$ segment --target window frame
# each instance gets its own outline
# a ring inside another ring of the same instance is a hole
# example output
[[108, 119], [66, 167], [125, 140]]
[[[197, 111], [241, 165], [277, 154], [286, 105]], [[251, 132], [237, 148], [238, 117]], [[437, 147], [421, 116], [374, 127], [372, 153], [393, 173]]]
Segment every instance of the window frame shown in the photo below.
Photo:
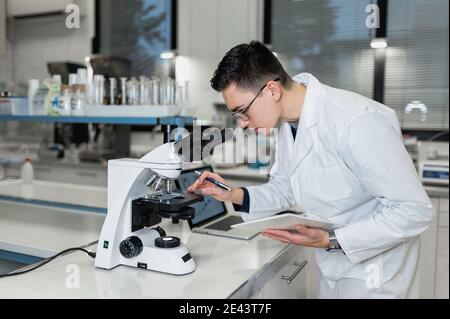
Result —
[[[386, 51], [382, 49], [378, 50], [375, 53], [373, 86], [372, 99], [380, 103], [384, 103], [385, 97], [385, 81], [386, 59]], [[263, 41], [268, 47], [272, 47], [272, 0], [264, 0], [263, 11], [264, 9], [263, 20]], [[379, 7], [380, 19], [380, 27], [376, 29], [375, 36], [374, 38], [387, 38], [388, 20], [388, 5], [389, 0], [374, 0]], [[421, 128], [415, 129], [402, 127], [401, 129], [410, 133], [415, 133], [419, 132], [421, 137], [431, 136], [439, 132], [447, 132], [450, 130], [445, 128], [439, 129], [427, 129]], [[448, 141], [448, 135], [443, 137]]]

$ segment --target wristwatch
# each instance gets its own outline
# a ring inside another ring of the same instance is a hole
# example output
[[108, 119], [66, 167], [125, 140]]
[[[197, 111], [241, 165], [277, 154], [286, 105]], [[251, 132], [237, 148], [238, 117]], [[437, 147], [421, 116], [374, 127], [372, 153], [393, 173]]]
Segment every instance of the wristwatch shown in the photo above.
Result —
[[330, 231], [328, 231], [329, 237], [329, 245], [327, 249], [327, 251], [331, 251], [330, 252], [334, 251], [341, 250], [341, 247], [338, 242], [334, 231], [332, 230]]

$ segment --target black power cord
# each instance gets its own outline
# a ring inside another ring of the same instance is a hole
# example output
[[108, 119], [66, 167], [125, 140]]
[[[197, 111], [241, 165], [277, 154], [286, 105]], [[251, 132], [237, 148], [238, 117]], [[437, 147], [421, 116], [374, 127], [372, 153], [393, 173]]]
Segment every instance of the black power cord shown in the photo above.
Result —
[[60, 252], [55, 255], [43, 260], [31, 268], [6, 274], [4, 274], [0, 275], [0, 278], [15, 276], [24, 274], [37, 269], [45, 265], [60, 256], [68, 253], [74, 251], [81, 251], [85, 253], [91, 257], [94, 258], [96, 257], [96, 253], [85, 249], [80, 247], [76, 247], [72, 248], [66, 249]]

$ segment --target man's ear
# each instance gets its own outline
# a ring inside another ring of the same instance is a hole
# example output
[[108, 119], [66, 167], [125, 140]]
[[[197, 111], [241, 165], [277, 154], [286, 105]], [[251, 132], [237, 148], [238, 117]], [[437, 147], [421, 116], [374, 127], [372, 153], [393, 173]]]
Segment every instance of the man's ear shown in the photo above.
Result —
[[273, 81], [268, 84], [269, 94], [271, 95], [275, 102], [277, 102], [281, 99], [282, 93], [282, 88], [280, 84], [277, 82]]

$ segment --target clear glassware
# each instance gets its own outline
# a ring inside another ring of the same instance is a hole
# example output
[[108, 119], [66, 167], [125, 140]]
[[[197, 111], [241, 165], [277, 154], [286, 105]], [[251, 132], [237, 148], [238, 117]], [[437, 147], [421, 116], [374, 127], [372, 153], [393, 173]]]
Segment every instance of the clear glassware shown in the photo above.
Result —
[[115, 105], [115, 100], [117, 93], [117, 82], [115, 78], [109, 78], [109, 95], [110, 99], [109, 104], [111, 105]]
[[126, 77], [122, 77], [120, 78], [121, 96], [121, 105], [126, 105], [127, 103], [127, 79]]
[[104, 76], [102, 75], [95, 75], [94, 78], [94, 84], [93, 82], [94, 90], [93, 88], [94, 94], [94, 103], [97, 105], [102, 105], [104, 100]]
[[147, 90], [146, 81], [146, 77], [142, 76], [140, 76], [139, 85], [139, 104], [141, 105], [145, 105], [147, 101]]
[[153, 93], [154, 80], [149, 80], [147, 82], [147, 100], [149, 105], [153, 104], [154, 96], [153, 98], [154, 92]]
[[176, 83], [174, 79], [170, 78], [168, 81], [168, 91], [169, 95], [168, 102], [169, 105], [174, 105], [175, 103], [175, 91]]
[[83, 85], [77, 84], [73, 86], [73, 88], [74, 92], [71, 101], [71, 111], [72, 115], [79, 116], [84, 116], [85, 114], [85, 107], [87, 103], [85, 92], [85, 86]]
[[174, 80], [170, 78], [168, 78], [161, 81], [160, 93], [161, 91], [160, 104], [165, 105], [169, 105], [174, 103]]
[[62, 86], [61, 91], [62, 91], [62, 95], [60, 101], [60, 115], [64, 116], [68, 116], [71, 115], [71, 103], [72, 95], [71, 90], [69, 86]]
[[165, 81], [164, 79], [160, 81], [159, 90], [159, 103], [160, 105], [164, 105], [166, 100], [165, 95], [166, 91], [165, 90]]
[[179, 85], [178, 88], [179, 92], [178, 93], [178, 101], [176, 104], [181, 106], [182, 108], [186, 108], [189, 104], [189, 83], [188, 81], [184, 81], [183, 84]]
[[153, 104], [155, 105], [159, 105], [160, 103], [160, 94], [161, 96], [160, 90], [160, 86], [161, 82], [160, 79], [156, 79], [154, 80], [153, 91], [153, 99], [154, 97]]
[[139, 103], [139, 93], [138, 91], [139, 83], [136, 78], [132, 77], [127, 83], [127, 93], [129, 100], [129, 104], [132, 105], [138, 105]]

